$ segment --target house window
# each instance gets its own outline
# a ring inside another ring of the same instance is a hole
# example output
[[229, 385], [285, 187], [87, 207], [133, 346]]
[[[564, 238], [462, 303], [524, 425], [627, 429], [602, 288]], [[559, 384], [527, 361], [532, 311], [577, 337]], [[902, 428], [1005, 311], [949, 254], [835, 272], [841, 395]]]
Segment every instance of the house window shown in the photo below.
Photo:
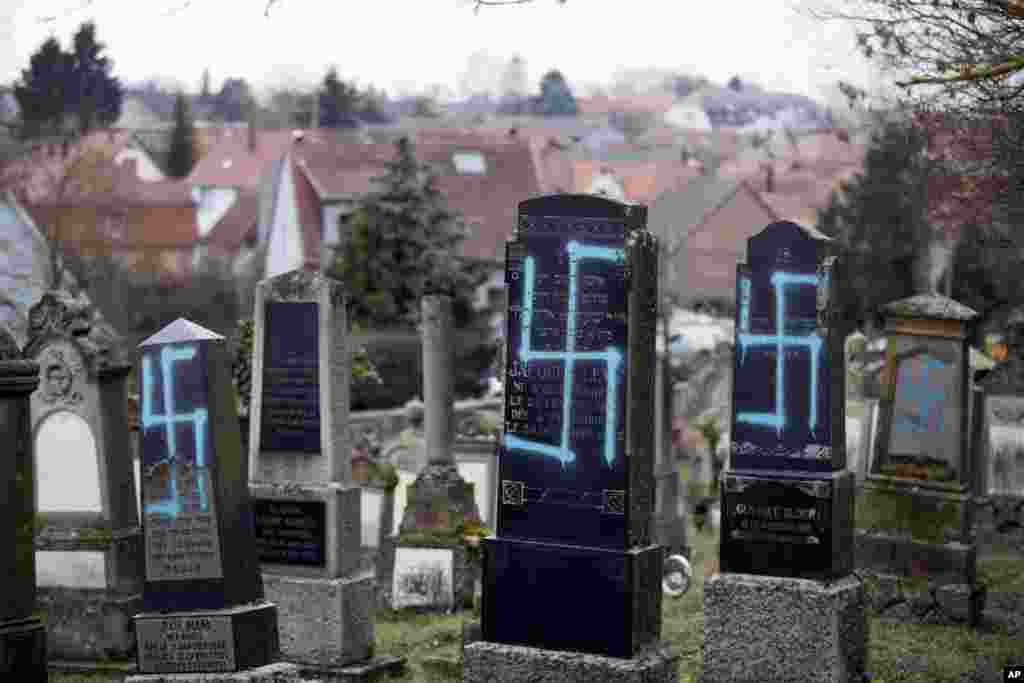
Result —
[[453, 154], [452, 160], [457, 173], [468, 175], [478, 175], [486, 173], [486, 163], [483, 154], [477, 151], [459, 152]]

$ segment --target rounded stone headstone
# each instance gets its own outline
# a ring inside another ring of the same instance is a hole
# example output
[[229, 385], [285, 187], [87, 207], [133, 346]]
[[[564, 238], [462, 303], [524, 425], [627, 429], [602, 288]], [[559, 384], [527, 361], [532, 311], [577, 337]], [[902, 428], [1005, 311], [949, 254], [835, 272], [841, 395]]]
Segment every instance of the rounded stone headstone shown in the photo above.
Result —
[[75, 413], [67, 410], [60, 410], [49, 414], [37, 428], [34, 450], [38, 477], [38, 510], [42, 512], [65, 511], [102, 512], [100, 479], [95, 440], [91, 429], [84, 419]]

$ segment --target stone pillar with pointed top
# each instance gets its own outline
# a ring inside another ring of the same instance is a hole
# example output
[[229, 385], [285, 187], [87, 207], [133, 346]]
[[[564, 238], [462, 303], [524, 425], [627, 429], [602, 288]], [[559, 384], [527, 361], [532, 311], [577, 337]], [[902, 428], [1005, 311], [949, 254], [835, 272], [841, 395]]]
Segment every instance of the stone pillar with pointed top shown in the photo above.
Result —
[[344, 289], [339, 281], [310, 271], [293, 270], [261, 281], [256, 290], [251, 382], [249, 454], [250, 490], [254, 501], [257, 547], [268, 598], [279, 606], [282, 658], [322, 672], [372, 660], [374, 649], [375, 578], [373, 570], [364, 568], [361, 559], [361, 489], [352, 480], [348, 417], [351, 368]]
[[277, 607], [265, 600], [257, 558], [253, 520], [229, 361], [224, 337], [180, 318], [140, 344], [141, 357], [139, 365], [141, 482], [144, 547], [144, 612], [135, 616], [140, 675], [127, 678], [132, 683], [167, 680], [164, 674], [249, 672], [274, 673], [289, 667], [278, 663]]
[[858, 568], [878, 576], [882, 589], [868, 597], [882, 603], [900, 577], [915, 577], [928, 587], [920, 593], [924, 599], [934, 599], [940, 614], [976, 625], [983, 609], [986, 593], [976, 577], [977, 546], [974, 539], [972, 482], [974, 465], [969, 446], [970, 357], [968, 341], [977, 312], [938, 293], [927, 293], [889, 303], [883, 307], [887, 335], [886, 360], [881, 382], [878, 428], [874, 457], [857, 504], [856, 556]]
[[[466, 550], [460, 531], [481, 522], [472, 486], [464, 480], [457, 469], [453, 450], [454, 436], [454, 327], [451, 297], [431, 294], [421, 300], [421, 325], [427, 462], [408, 489], [406, 505], [397, 539], [387, 545], [385, 562], [391, 569], [390, 605], [395, 609], [410, 607], [433, 609], [471, 606], [476, 572], [468, 561]], [[416, 567], [427, 562], [441, 566], [436, 575], [438, 584], [444, 585], [428, 597], [406, 589], [421, 578]]]
[[[105, 322], [90, 308], [56, 290], [45, 293], [29, 311], [29, 333], [24, 355], [40, 363], [40, 386], [31, 399], [39, 520], [36, 557], [39, 607], [48, 613], [48, 651], [51, 658], [67, 660], [97, 659], [107, 656], [130, 656], [136, 648], [132, 616], [142, 609], [142, 535], [140, 530], [127, 415], [127, 379], [132, 367], [121, 359], [118, 337], [104, 334]], [[77, 443], [69, 452], [68, 441]]]
[[737, 265], [734, 369], [730, 424], [730, 460], [721, 480], [720, 573], [710, 578], [704, 586], [705, 638], [702, 683], [783, 680], [805, 682], [859, 683], [863, 678], [867, 653], [867, 621], [864, 609], [864, 589], [853, 571], [854, 473], [846, 471], [844, 346], [849, 321], [842, 319], [842, 252], [834, 241], [816, 230], [786, 220], [770, 224], [747, 241], [748, 262]]
[[5, 445], [4, 455], [0, 459], [0, 582], [0, 679], [30, 683], [45, 683], [47, 679], [47, 639], [45, 627], [34, 613], [36, 609], [36, 582], [34, 558], [34, 537], [35, 519], [33, 459], [30, 420], [30, 396], [39, 384], [39, 364], [24, 359], [13, 338], [6, 328], [0, 326], [0, 437]]

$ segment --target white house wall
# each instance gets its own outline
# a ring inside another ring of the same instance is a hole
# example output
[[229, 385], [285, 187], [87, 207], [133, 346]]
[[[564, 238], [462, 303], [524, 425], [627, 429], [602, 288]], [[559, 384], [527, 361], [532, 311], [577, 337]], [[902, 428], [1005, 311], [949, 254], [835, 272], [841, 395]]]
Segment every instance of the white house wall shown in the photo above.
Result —
[[200, 238], [206, 237], [212, 229], [226, 214], [234, 204], [238, 196], [238, 190], [234, 188], [204, 187], [194, 187], [193, 192], [193, 197], [197, 202], [197, 224]]
[[301, 268], [304, 262], [302, 238], [299, 226], [299, 215], [297, 210], [292, 161], [289, 156], [284, 162], [283, 172], [279, 175], [279, 182], [276, 189], [276, 199], [269, 237], [266, 265], [264, 277], [269, 278], [287, 272]]

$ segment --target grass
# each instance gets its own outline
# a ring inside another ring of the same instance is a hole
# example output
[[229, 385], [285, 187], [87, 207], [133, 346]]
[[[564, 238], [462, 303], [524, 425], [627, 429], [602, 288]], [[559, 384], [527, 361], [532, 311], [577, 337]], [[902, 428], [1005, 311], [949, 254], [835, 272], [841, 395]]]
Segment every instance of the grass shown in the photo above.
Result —
[[[1023, 634], [1011, 635], [1003, 624], [982, 623], [981, 627], [920, 625], [883, 620], [869, 610], [869, 653], [868, 668], [874, 683], [959, 683], [985, 663], [997, 672], [1005, 665], [1024, 663]], [[407, 672], [402, 678], [389, 680], [439, 682], [460, 680], [431, 665], [431, 657], [455, 662], [459, 659], [462, 623], [474, 617], [470, 611], [440, 616], [416, 615], [399, 618], [385, 610], [376, 615], [377, 654], [407, 657]], [[688, 534], [694, 575], [689, 591], [679, 598], [664, 598], [662, 637], [680, 658], [680, 683], [694, 683], [702, 663], [703, 625], [703, 584], [717, 568], [717, 535], [707, 532], [699, 533], [691, 526]], [[1024, 561], [1009, 548], [995, 547], [979, 558], [979, 573], [992, 591], [1024, 591]], [[107, 676], [51, 674], [50, 683], [99, 683], [118, 679]]]

